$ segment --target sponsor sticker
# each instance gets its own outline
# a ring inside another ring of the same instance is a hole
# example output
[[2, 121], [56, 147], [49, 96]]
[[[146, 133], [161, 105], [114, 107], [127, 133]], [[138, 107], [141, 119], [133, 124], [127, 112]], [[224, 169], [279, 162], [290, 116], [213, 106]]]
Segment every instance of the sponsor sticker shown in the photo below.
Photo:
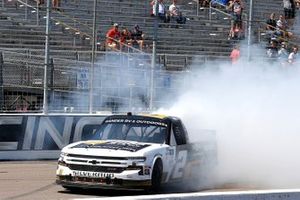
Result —
[[129, 124], [127, 123], [134, 124], [143, 124], [157, 126], [161, 126], [165, 127], [169, 126], [165, 123], [157, 121], [146, 120], [134, 119], [109, 119], [105, 120], [105, 123], [125, 123]]
[[79, 171], [73, 171], [73, 176], [77, 177], [81, 177], [96, 178], [114, 178], [114, 174], [112, 173], [95, 172]]

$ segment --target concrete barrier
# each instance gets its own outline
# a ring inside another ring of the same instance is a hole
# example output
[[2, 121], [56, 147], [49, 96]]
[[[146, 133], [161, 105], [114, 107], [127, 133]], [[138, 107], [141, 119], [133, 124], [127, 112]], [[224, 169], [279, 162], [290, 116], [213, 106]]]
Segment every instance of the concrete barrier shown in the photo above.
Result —
[[40, 160], [56, 160], [58, 159], [60, 154], [60, 150], [51, 150], [33, 151], [28, 151], [24, 150], [22, 151], [0, 151], [0, 160]]
[[46, 159], [57, 159], [59, 155], [59, 151], [65, 146], [70, 143], [82, 140], [95, 139], [95, 132], [99, 127], [103, 120], [108, 115], [95, 115], [73, 114], [66, 114], [61, 114], [44, 115], [30, 114], [0, 115], [0, 160], [23, 160]]
[[[102, 198], [104, 197], [98, 198], [84, 198], [84, 200], [164, 200], [181, 200], [185, 199], [192, 200], [300, 200], [300, 189], [291, 190], [287, 189], [288, 190], [265, 190], [243, 191], [219, 192], [206, 192], [188, 193], [172, 194], [152, 195], [134, 196], [118, 197]], [[77, 198], [76, 200], [83, 200]]]

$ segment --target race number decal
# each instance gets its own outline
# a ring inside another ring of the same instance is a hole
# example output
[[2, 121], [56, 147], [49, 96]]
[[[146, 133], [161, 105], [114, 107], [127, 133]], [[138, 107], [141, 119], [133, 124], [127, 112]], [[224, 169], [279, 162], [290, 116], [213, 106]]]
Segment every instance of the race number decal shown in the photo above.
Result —
[[183, 151], [179, 151], [177, 157], [175, 166], [172, 177], [174, 179], [182, 178], [183, 176], [183, 170], [186, 164], [187, 158], [187, 150], [181, 150]]

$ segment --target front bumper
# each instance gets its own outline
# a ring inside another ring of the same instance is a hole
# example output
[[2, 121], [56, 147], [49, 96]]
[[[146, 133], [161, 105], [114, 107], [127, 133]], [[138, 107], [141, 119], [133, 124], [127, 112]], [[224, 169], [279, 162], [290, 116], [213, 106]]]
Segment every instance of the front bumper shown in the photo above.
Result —
[[[151, 179], [150, 175], [143, 175], [139, 174], [140, 170], [125, 170], [121, 172], [117, 173], [106, 172], [96, 171], [81, 171], [73, 170], [66, 166], [58, 165], [56, 173], [56, 183], [67, 187], [90, 188], [97, 188], [126, 189], [143, 189], [147, 188], [151, 186]], [[89, 165], [90, 166], [82, 166], [82, 170], [90, 169], [94, 170], [96, 169]]]
[[84, 177], [64, 176], [57, 176], [56, 181], [57, 184], [67, 187], [89, 188], [112, 189], [141, 189], [145, 189], [150, 187], [151, 185], [151, 180], [127, 180], [116, 178], [90, 178]]

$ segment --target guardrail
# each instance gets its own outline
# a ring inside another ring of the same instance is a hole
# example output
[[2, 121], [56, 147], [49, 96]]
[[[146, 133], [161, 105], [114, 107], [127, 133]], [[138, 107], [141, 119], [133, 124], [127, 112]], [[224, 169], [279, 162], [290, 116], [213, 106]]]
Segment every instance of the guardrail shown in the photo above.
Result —
[[[274, 35], [276, 30], [277, 31], [278, 31], [282, 33], [282, 35], [288, 35], [289, 33], [289, 31], [282, 30], [270, 25], [269, 25], [265, 22], [259, 21], [258, 24], [259, 22], [258, 31], [258, 40], [259, 44], [261, 41], [261, 37], [263, 33], [266, 34], [266, 27], [268, 26], [274, 29]], [[298, 45], [297, 43], [292, 41], [291, 38], [284, 37], [278, 36], [278, 39], [292, 45], [296, 46]], [[299, 36], [295, 35], [293, 35], [292, 38], [300, 39]]]

